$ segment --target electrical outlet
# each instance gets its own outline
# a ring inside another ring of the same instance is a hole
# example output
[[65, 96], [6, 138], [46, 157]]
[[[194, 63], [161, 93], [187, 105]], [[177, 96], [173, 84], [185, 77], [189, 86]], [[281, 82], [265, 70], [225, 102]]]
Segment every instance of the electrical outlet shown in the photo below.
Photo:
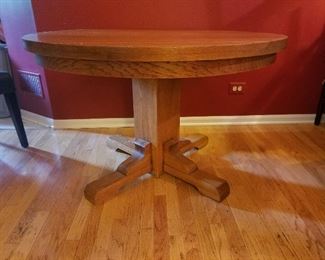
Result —
[[233, 95], [244, 94], [244, 93], [246, 82], [231, 82], [230, 81], [228, 90], [229, 94]]

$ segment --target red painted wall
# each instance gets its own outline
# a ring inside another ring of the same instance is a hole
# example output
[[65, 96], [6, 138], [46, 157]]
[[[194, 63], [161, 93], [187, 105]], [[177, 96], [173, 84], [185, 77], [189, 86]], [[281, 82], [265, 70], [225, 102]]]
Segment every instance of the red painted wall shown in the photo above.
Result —
[[[52, 117], [52, 112], [48, 94], [44, 72], [43, 68], [37, 65], [32, 54], [25, 51], [21, 39], [22, 35], [35, 32], [36, 31], [31, 4], [29, 0], [15, 0], [11, 1], [7, 0], [0, 0], [0, 16], [3, 26], [6, 40], [10, 57], [11, 65], [21, 106], [26, 110], [46, 116]], [[44, 98], [37, 97], [21, 90], [18, 78], [17, 70], [22, 70], [40, 73], [43, 87]]]
[[[286, 114], [295, 113], [314, 113], [320, 91], [320, 82], [325, 76], [325, 14], [325, 0], [319, 0], [186, 0], [99, 0], [95, 1], [83, 0], [32, 0], [32, 3], [37, 31], [57, 30], [79, 28], [140, 28], [163, 29], [208, 29], [241, 30], [282, 33], [289, 35], [289, 46], [279, 57], [276, 63], [270, 67], [257, 71], [221, 77], [183, 80], [182, 116], [209, 115]], [[99, 78], [64, 74], [45, 70], [45, 72], [54, 118], [60, 119], [69, 118], [91, 118], [128, 117], [132, 116], [132, 108], [131, 81], [122, 79]], [[245, 94], [233, 96], [228, 94], [228, 83], [234, 81], [247, 81]]]

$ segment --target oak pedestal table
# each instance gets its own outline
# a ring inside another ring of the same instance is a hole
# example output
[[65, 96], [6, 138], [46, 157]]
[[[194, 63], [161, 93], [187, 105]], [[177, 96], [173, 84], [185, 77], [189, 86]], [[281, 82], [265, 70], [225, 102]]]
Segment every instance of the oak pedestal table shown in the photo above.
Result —
[[62, 72], [96, 76], [132, 78], [133, 103], [135, 123], [135, 139], [118, 136], [110, 136], [108, 143], [110, 147], [130, 154], [129, 158], [119, 165], [116, 171], [87, 185], [85, 189], [85, 197], [94, 204], [101, 204], [116, 193], [124, 186], [140, 176], [150, 172], [156, 176], [166, 173], [178, 178], [194, 186], [204, 195], [218, 201], [223, 200], [229, 193], [229, 186], [226, 181], [217, 177], [212, 173], [201, 171], [195, 163], [183, 154], [189, 151], [201, 149], [208, 143], [208, 138], [200, 134], [181, 139], [179, 135], [180, 115], [180, 90], [179, 79], [184, 78], [216, 76], [253, 70], [261, 68], [274, 62], [278, 52], [286, 47], [287, 36], [278, 34], [224, 31], [170, 31], [148, 30], [66, 30], [31, 34], [23, 37], [26, 49], [36, 54], [38, 63], [46, 68]]

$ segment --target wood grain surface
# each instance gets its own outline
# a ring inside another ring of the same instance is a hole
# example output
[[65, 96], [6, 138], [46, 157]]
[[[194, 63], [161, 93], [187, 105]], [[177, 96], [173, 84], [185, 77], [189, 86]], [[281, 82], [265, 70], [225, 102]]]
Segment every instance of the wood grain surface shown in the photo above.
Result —
[[160, 179], [145, 175], [103, 206], [92, 206], [82, 195], [86, 184], [106, 174], [110, 174], [127, 156], [108, 149], [105, 143], [108, 134], [133, 135], [133, 129], [54, 130], [46, 128], [27, 129], [30, 145], [28, 150], [22, 149], [14, 130], [0, 130], [0, 259], [117, 259], [195, 259], [199, 260], [254, 259], [311, 259], [316, 260], [325, 258], [325, 200], [325, 126], [316, 127], [312, 125], [264, 125], [258, 126], [237, 126], [191, 127], [181, 128], [181, 134], [186, 135], [201, 132], [209, 137], [209, 144], [190, 158], [196, 162], [206, 166], [206, 170], [214, 169], [220, 177], [228, 179], [232, 192], [221, 204], [201, 195], [195, 188], [169, 175], [162, 175]]
[[277, 55], [273, 54], [242, 58], [207, 61], [194, 61], [172, 62], [134, 62], [85, 60], [77, 59], [61, 58], [42, 56], [37, 56], [38, 63], [45, 68], [61, 72], [93, 76], [98, 76], [124, 78], [161, 79], [186, 78], [191, 78], [206, 77], [231, 74], [259, 69], [271, 64], [275, 61]]
[[258, 56], [276, 53], [283, 49], [286, 45], [287, 40], [287, 36], [283, 35], [267, 33], [244, 32], [232, 31], [194, 31], [190, 30], [186, 31], [168, 30], [66, 30], [62, 31], [43, 32], [24, 36], [23, 38], [27, 50], [34, 52], [42, 56], [72, 58], [88, 60], [123, 61], [135, 61], [139, 62], [144, 61], [189, 61], [208, 60], [227, 59]]
[[127, 78], [182, 78], [214, 76], [253, 70], [264, 67], [274, 62], [276, 54], [287, 46], [287, 36], [267, 33], [238, 32], [234, 31], [175, 31], [143, 30], [68, 30], [39, 33], [23, 36], [26, 50], [36, 54], [38, 63], [46, 68], [62, 72], [87, 75]]
[[164, 143], [171, 139], [179, 139], [180, 111], [180, 100], [181, 88], [178, 80], [159, 80], [153, 79], [149, 80], [137, 79], [133, 79], [132, 84], [134, 117], [135, 125], [135, 137], [147, 140], [151, 142], [152, 148], [152, 173], [158, 177], [162, 174], [164, 161], [163, 152], [163, 147]]

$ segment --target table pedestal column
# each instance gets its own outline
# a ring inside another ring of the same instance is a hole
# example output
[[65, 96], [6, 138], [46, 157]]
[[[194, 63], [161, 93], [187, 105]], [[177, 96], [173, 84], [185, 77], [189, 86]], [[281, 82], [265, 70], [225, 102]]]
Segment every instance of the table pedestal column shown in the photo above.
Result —
[[144, 139], [151, 143], [152, 151], [152, 173], [156, 176], [162, 175], [163, 169], [163, 144], [172, 139], [179, 140], [180, 110], [180, 85], [178, 80], [170, 79], [135, 79], [132, 81], [133, 99], [133, 104], [135, 123], [135, 137], [138, 138]]
[[229, 187], [228, 183], [212, 174], [199, 170], [196, 164], [184, 155], [187, 152], [200, 149], [207, 145], [208, 141], [208, 137], [201, 135], [195, 135], [182, 139], [179, 136], [180, 114], [180, 86], [178, 80], [172, 79], [133, 79], [132, 83], [133, 93], [133, 101], [135, 124], [135, 139], [118, 136], [113, 136], [109, 137], [108, 144], [111, 148], [127, 153], [131, 156], [120, 165], [114, 173], [88, 184], [85, 190], [85, 195], [88, 200], [95, 204], [101, 204], [114, 195], [124, 186], [138, 177], [146, 173], [150, 172], [158, 177], [163, 173], [167, 173], [188, 183], [194, 186], [204, 195], [218, 201], [223, 200], [229, 193]]

